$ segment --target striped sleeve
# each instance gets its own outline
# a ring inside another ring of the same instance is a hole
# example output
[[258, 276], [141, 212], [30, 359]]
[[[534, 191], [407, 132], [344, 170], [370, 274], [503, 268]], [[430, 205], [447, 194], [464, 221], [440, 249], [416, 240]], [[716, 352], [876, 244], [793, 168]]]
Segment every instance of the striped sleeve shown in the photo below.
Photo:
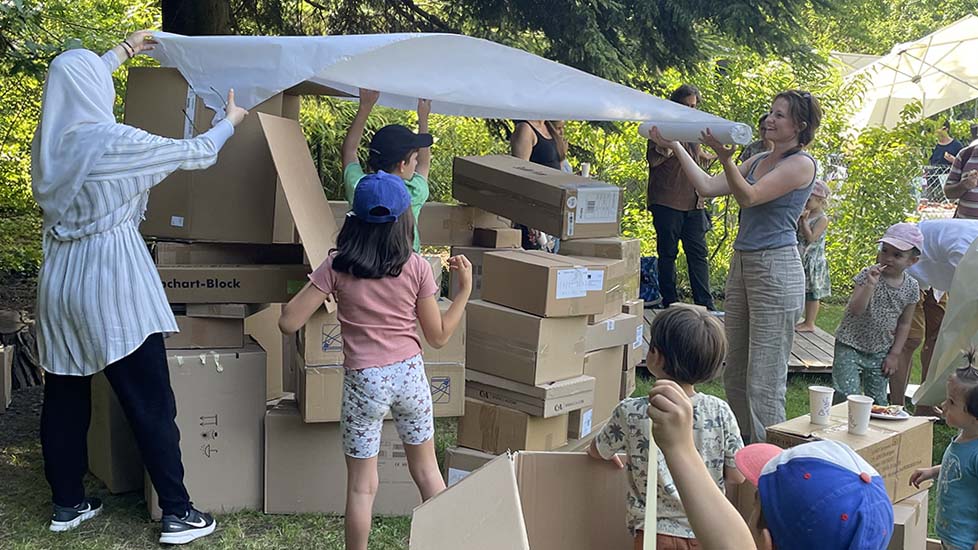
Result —
[[94, 180], [116, 179], [126, 177], [155, 176], [156, 183], [175, 170], [194, 170], [206, 168], [216, 163], [218, 152], [234, 132], [233, 125], [225, 119], [205, 133], [191, 139], [176, 139], [157, 136], [141, 130], [133, 128], [109, 148], [93, 169], [87, 179]]
[[958, 153], [952, 163], [948, 177], [944, 185], [952, 185], [960, 182], [963, 169], [962, 162], [962, 155]]

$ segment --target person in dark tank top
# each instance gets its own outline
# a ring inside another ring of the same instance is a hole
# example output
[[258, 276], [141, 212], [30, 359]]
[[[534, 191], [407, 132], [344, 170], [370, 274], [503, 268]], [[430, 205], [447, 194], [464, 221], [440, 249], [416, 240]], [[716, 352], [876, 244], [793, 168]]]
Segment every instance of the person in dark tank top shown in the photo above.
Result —
[[[561, 158], [558, 146], [558, 135], [550, 121], [540, 120], [516, 121], [516, 127], [510, 140], [511, 148], [511, 154], [516, 157], [557, 170], [561, 170]], [[514, 226], [522, 231], [522, 248], [529, 250], [549, 250], [549, 240], [546, 234], [540, 231], [520, 224]]]

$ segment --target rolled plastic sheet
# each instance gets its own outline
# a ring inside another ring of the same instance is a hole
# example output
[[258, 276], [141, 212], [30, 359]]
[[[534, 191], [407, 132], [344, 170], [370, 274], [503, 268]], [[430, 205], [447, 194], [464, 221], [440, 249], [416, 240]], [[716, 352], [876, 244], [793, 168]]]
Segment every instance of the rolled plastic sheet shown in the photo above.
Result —
[[649, 133], [653, 127], [657, 127], [662, 136], [669, 141], [692, 142], [699, 142], [703, 132], [708, 129], [721, 143], [728, 144], [747, 145], [752, 141], [753, 135], [751, 127], [747, 124], [732, 122], [721, 119], [717, 121], [675, 122], [670, 121], [654, 122], [645, 122], [640, 124], [638, 132], [643, 137], [649, 140]]

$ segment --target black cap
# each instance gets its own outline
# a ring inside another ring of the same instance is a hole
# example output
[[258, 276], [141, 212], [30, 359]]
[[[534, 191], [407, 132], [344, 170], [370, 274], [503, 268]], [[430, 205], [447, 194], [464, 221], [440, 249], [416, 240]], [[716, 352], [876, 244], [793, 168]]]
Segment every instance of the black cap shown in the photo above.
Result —
[[376, 165], [380, 168], [389, 167], [401, 161], [412, 150], [431, 146], [433, 142], [433, 137], [426, 133], [419, 134], [402, 125], [386, 125], [378, 130], [374, 135], [370, 143], [370, 155], [372, 160], [376, 160]]

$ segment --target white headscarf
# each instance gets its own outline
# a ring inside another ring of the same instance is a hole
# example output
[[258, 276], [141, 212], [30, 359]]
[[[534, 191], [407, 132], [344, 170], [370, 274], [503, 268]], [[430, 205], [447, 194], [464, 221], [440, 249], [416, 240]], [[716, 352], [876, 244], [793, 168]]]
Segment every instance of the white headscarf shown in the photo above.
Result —
[[117, 123], [113, 114], [115, 91], [109, 66], [97, 55], [89, 50], [75, 49], [62, 53], [52, 61], [44, 87], [40, 120], [32, 144], [32, 157], [31, 172], [34, 198], [42, 208], [45, 232], [59, 222], [81, 187], [82, 183], [105, 152], [126, 130], [126, 126]]

